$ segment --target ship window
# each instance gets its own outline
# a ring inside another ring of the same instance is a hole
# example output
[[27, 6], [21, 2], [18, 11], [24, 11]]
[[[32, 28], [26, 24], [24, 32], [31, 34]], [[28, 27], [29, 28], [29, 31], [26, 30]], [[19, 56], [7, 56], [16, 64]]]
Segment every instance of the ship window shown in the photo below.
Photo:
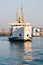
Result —
[[29, 35], [30, 34], [27, 34], [27, 38]]
[[21, 21], [17, 22], [20, 23], [20, 22]]
[[20, 32], [19, 36], [22, 36]]

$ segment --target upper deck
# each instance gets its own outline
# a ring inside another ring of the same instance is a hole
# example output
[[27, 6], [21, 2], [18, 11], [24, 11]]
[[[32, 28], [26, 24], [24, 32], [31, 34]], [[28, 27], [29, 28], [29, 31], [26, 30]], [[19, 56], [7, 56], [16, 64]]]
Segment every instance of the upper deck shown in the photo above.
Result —
[[30, 23], [10, 23], [10, 26], [30, 26]]

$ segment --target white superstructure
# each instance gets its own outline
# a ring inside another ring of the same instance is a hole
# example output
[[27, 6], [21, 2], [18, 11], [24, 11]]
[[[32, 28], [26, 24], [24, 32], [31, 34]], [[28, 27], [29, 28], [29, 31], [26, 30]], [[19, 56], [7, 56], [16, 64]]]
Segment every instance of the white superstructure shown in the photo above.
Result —
[[29, 23], [24, 23], [23, 11], [21, 7], [22, 17], [21, 19], [20, 17], [18, 18], [18, 12], [16, 12], [16, 16], [17, 18], [16, 18], [18, 22], [17, 23], [13, 23], [9, 24], [11, 25], [11, 34], [9, 38], [9, 40], [13, 41], [11, 40], [15, 41], [13, 40], [31, 40], [32, 34], [32, 28]]

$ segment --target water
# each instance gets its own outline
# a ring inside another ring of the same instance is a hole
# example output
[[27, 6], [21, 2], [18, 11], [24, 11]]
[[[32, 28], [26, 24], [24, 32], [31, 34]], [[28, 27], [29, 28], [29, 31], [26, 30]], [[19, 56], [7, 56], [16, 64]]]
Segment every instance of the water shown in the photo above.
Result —
[[24, 42], [14, 42], [12, 43], [8, 41], [8, 37], [0, 37], [0, 65], [43, 65], [43, 37], [39, 37], [33, 38], [32, 39], [31, 43], [30, 41]]

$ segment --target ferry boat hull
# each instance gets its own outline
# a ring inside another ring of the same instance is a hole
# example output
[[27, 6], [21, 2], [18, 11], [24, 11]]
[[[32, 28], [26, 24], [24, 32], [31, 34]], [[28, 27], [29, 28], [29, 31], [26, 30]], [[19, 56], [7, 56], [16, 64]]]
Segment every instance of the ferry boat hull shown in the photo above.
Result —
[[9, 41], [13, 42], [16, 41], [31, 41], [31, 38], [27, 39], [21, 39], [17, 37], [11, 37], [13, 38], [9, 37]]
[[32, 35], [31, 36], [32, 32], [31, 27], [29, 26], [24, 26], [26, 27], [22, 26], [16, 26], [18, 27], [14, 27], [12, 31], [12, 35], [10, 36], [9, 37], [9, 41], [31, 41]]

